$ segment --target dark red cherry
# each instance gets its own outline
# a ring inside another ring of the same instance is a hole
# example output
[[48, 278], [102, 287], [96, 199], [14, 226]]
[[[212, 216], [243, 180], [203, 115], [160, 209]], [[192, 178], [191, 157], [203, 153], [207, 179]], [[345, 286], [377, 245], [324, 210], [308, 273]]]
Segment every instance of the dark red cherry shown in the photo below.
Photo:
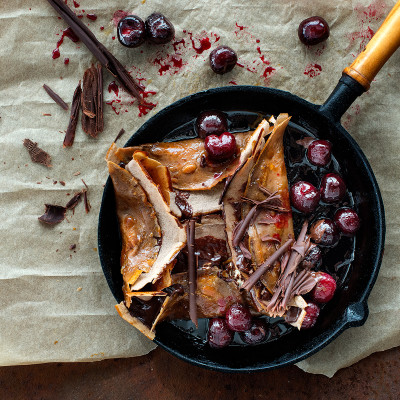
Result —
[[228, 346], [231, 342], [233, 338], [234, 333], [229, 329], [225, 320], [220, 318], [214, 318], [209, 320], [209, 326], [207, 338], [209, 345], [214, 348], [222, 348]]
[[212, 134], [216, 135], [220, 135], [228, 130], [226, 115], [222, 112], [214, 110], [206, 111], [199, 114], [196, 120], [196, 127], [199, 138], [204, 138]]
[[318, 190], [310, 183], [303, 181], [299, 181], [292, 186], [290, 190], [290, 200], [292, 205], [298, 210], [304, 213], [308, 214], [314, 211], [318, 204], [320, 199], [320, 194]]
[[358, 215], [353, 209], [349, 208], [340, 209], [335, 213], [334, 220], [339, 229], [346, 235], [353, 235], [357, 232], [360, 227], [360, 220]]
[[325, 218], [327, 219], [321, 219], [314, 222], [310, 229], [310, 237], [314, 242], [324, 246], [332, 246], [336, 244], [340, 239], [340, 235], [339, 231], [337, 227], [332, 220]]
[[175, 34], [175, 30], [173, 25], [163, 14], [159, 13], [153, 13], [147, 18], [145, 22], [146, 30], [147, 37], [150, 42], [157, 44], [164, 44], [169, 42], [173, 39]]
[[225, 74], [233, 69], [237, 62], [237, 57], [236, 52], [227, 46], [220, 46], [211, 51], [209, 58], [211, 69], [218, 74]]
[[231, 133], [225, 132], [219, 136], [215, 135], [210, 135], [205, 138], [205, 148], [211, 160], [215, 162], [222, 162], [227, 160], [231, 158], [236, 152], [236, 139]]
[[248, 330], [251, 326], [252, 318], [249, 309], [241, 304], [233, 304], [228, 310], [226, 314], [226, 322], [228, 327], [233, 331], [242, 332]]
[[246, 343], [250, 345], [253, 345], [261, 342], [265, 339], [267, 331], [265, 323], [261, 320], [257, 319], [251, 325], [250, 329], [247, 330], [243, 332], [240, 332], [239, 334], [242, 340]]
[[306, 308], [305, 307], [306, 315], [302, 324], [301, 329], [308, 329], [312, 328], [315, 324], [319, 315], [320, 311], [320, 307], [316, 304], [312, 302], [309, 302]]
[[329, 141], [321, 140], [312, 141], [307, 150], [307, 157], [310, 162], [315, 165], [321, 167], [326, 166], [330, 162], [331, 158], [331, 153], [332, 145]]
[[306, 45], [315, 45], [324, 41], [329, 37], [330, 31], [328, 23], [321, 17], [317, 16], [313, 16], [306, 19], [301, 22], [298, 29], [298, 35], [301, 42]]
[[317, 272], [314, 277], [317, 281], [317, 283], [313, 290], [310, 293], [311, 299], [317, 303], [326, 303], [330, 301], [333, 297], [336, 290], [336, 282], [334, 278], [330, 275], [326, 273], [322, 272]]
[[128, 15], [120, 20], [118, 24], [117, 30], [117, 34], [119, 42], [123, 45], [127, 47], [134, 48], [140, 46], [145, 40], [146, 35], [145, 30], [145, 25], [142, 19], [137, 16], [133, 15]]
[[321, 181], [321, 185], [320, 189], [321, 193], [321, 198], [324, 202], [329, 203], [336, 203], [341, 201], [344, 197], [346, 193], [346, 186], [341, 176], [335, 173], [329, 173], [324, 175]]
[[309, 251], [306, 255], [301, 263], [301, 267], [308, 269], [318, 269], [321, 267], [322, 263], [322, 254], [321, 250], [318, 246], [314, 245]]

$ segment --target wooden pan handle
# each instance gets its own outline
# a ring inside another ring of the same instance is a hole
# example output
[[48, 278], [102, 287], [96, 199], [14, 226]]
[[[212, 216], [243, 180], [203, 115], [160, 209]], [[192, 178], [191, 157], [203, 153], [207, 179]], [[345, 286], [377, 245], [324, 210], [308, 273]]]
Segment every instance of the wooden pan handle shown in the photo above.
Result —
[[395, 5], [381, 26], [364, 49], [350, 66], [345, 68], [343, 73], [348, 75], [358, 82], [367, 90], [368, 90], [373, 79], [382, 67], [400, 45], [400, 0]]

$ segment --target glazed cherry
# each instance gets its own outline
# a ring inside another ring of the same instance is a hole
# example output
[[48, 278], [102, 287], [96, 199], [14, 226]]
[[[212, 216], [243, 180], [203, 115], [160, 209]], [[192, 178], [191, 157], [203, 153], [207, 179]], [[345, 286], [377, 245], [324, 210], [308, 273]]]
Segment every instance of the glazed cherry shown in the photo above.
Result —
[[349, 208], [340, 209], [335, 213], [334, 220], [339, 229], [346, 235], [352, 236], [357, 232], [360, 227], [360, 220], [358, 215], [353, 209]]
[[304, 213], [308, 214], [315, 210], [320, 200], [320, 194], [318, 190], [310, 183], [303, 181], [299, 181], [292, 186], [290, 190], [290, 200], [292, 205], [298, 210]]
[[314, 245], [309, 251], [304, 258], [301, 264], [302, 267], [308, 269], [318, 269], [321, 267], [322, 263], [322, 254], [321, 250], [318, 246]]
[[205, 138], [205, 148], [210, 159], [215, 162], [222, 162], [230, 159], [236, 152], [236, 139], [231, 133], [225, 132], [219, 136], [215, 135], [210, 135]]
[[336, 290], [336, 282], [334, 278], [330, 275], [326, 273], [322, 272], [318, 272], [315, 276], [317, 283], [313, 290], [310, 293], [310, 297], [314, 302], [319, 303], [326, 303], [330, 301], [333, 297]]
[[231, 71], [237, 63], [237, 57], [236, 52], [227, 46], [219, 46], [212, 51], [209, 56], [211, 69], [218, 74], [224, 74]]
[[332, 145], [329, 141], [321, 140], [312, 141], [307, 150], [307, 157], [310, 162], [315, 165], [321, 167], [326, 166], [330, 162], [331, 158], [331, 153]]
[[145, 24], [147, 37], [149, 41], [158, 44], [164, 44], [170, 42], [173, 38], [175, 34], [175, 30], [172, 24], [163, 14], [159, 13], [153, 13], [146, 19]]
[[232, 331], [243, 332], [249, 330], [252, 322], [252, 318], [250, 312], [246, 307], [241, 304], [233, 304], [228, 310], [226, 314], [226, 321], [227, 325]]
[[119, 24], [118, 22], [117, 33], [118, 39], [121, 44], [127, 47], [134, 48], [140, 46], [145, 40], [146, 35], [145, 30], [145, 25], [142, 19], [137, 16], [133, 15], [128, 15], [120, 20]]
[[306, 19], [301, 22], [298, 29], [298, 35], [301, 42], [306, 45], [315, 45], [324, 41], [329, 38], [330, 31], [328, 23], [321, 17], [317, 16], [313, 16]]
[[243, 341], [248, 344], [251, 345], [257, 344], [261, 342], [265, 339], [267, 332], [266, 326], [264, 322], [261, 320], [255, 320], [251, 325], [250, 329], [247, 330], [239, 333], [240, 336]]
[[336, 203], [341, 201], [344, 197], [346, 193], [346, 186], [341, 176], [335, 173], [329, 173], [324, 175], [321, 181], [321, 185], [320, 189], [321, 193], [321, 198], [324, 202], [329, 203]]
[[302, 324], [301, 329], [308, 329], [312, 328], [315, 324], [319, 315], [320, 311], [320, 307], [316, 304], [312, 302], [308, 302], [306, 309], [305, 307], [306, 315]]
[[336, 244], [340, 239], [340, 235], [339, 231], [337, 227], [332, 220], [327, 218], [325, 219], [321, 219], [314, 222], [310, 229], [310, 237], [314, 242], [324, 246], [332, 246]]
[[210, 346], [214, 348], [222, 348], [228, 346], [231, 342], [233, 338], [234, 333], [229, 329], [225, 320], [220, 318], [214, 318], [209, 320], [209, 325], [207, 339]]
[[216, 135], [220, 135], [228, 130], [226, 115], [222, 112], [214, 110], [206, 111], [200, 113], [196, 120], [196, 127], [199, 138], [204, 138], [212, 134]]

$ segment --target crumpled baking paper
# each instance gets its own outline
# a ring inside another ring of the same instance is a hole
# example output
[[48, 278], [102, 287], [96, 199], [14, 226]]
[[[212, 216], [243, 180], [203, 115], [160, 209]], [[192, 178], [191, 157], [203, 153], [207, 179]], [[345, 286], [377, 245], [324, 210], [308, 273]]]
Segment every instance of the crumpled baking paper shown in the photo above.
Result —
[[[394, 4], [395, 0], [369, 0], [330, 2], [318, 0], [312, 2], [216, 0], [194, 2], [149, 0], [135, 1], [110, 1], [78, 0], [79, 8], [70, 0], [69, 4], [95, 34], [149, 91], [147, 100], [157, 104], [156, 108], [143, 116], [128, 95], [107, 86], [114, 79], [105, 72], [105, 128], [97, 140], [88, 138], [79, 126], [73, 148], [63, 149], [62, 142], [70, 115], [51, 100], [42, 88], [44, 82], [70, 104], [74, 90], [83, 73], [95, 60], [81, 42], [73, 43], [68, 37], [60, 47], [60, 58], [52, 60], [52, 53], [66, 26], [45, 0], [31, 2], [19, 0], [0, 4], [0, 122], [2, 158], [0, 165], [0, 207], [2, 218], [0, 231], [0, 365], [9, 365], [63, 361], [84, 361], [107, 358], [137, 356], [150, 352], [155, 346], [119, 317], [114, 308], [115, 303], [103, 275], [97, 253], [97, 221], [103, 187], [107, 177], [104, 154], [122, 127], [128, 132], [119, 142], [120, 146], [150, 117], [179, 98], [207, 88], [236, 84], [263, 85], [286, 90], [315, 103], [322, 103], [334, 88], [343, 70], [364, 47]], [[387, 231], [385, 255], [378, 279], [369, 299], [370, 315], [364, 327], [349, 329], [326, 348], [298, 365], [305, 371], [330, 375], [370, 354], [400, 345], [400, 267], [400, 214], [399, 210], [400, 152], [400, 115], [397, 111], [400, 89], [400, 53], [389, 60], [373, 83], [370, 91], [359, 98], [344, 116], [342, 122], [367, 155], [380, 185], [386, 209]], [[117, 10], [132, 12], [144, 18], [155, 11], [164, 13], [175, 25], [177, 43], [160, 46], [146, 44], [136, 49], [126, 49], [117, 42], [113, 16]], [[88, 184], [91, 209], [87, 215], [82, 204], [61, 223], [53, 227], [45, 226], [36, 219], [44, 212], [44, 203], [64, 205], [83, 185], [81, 178]], [[296, 31], [301, 20], [313, 15], [320, 15], [328, 21], [332, 33], [326, 42], [309, 49], [299, 42]], [[213, 74], [208, 63], [209, 52], [222, 43], [237, 50], [239, 61], [233, 71], [223, 76]], [[52, 156], [52, 169], [32, 163], [22, 142], [25, 137], [35, 141]], [[86, 18], [87, 13], [97, 15], [96, 22]]]

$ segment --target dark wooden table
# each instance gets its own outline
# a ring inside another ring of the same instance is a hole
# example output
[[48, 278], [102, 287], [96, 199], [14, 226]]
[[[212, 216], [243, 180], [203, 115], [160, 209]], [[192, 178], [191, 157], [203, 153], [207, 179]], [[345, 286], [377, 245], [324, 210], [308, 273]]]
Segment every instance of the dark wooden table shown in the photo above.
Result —
[[394, 399], [400, 399], [399, 363], [400, 347], [383, 352], [374, 354], [354, 365], [340, 371], [331, 379], [321, 375], [308, 374], [294, 366], [272, 371], [249, 374], [228, 374], [211, 371], [192, 366], [174, 358], [161, 349], [157, 349], [148, 355], [130, 359], [115, 359], [90, 363], [60, 363], [0, 368], [0, 399], [5, 400], [67, 399], [146, 400], [179, 400], [183, 399], [198, 400], [223, 400], [290, 399], [303, 400]]

